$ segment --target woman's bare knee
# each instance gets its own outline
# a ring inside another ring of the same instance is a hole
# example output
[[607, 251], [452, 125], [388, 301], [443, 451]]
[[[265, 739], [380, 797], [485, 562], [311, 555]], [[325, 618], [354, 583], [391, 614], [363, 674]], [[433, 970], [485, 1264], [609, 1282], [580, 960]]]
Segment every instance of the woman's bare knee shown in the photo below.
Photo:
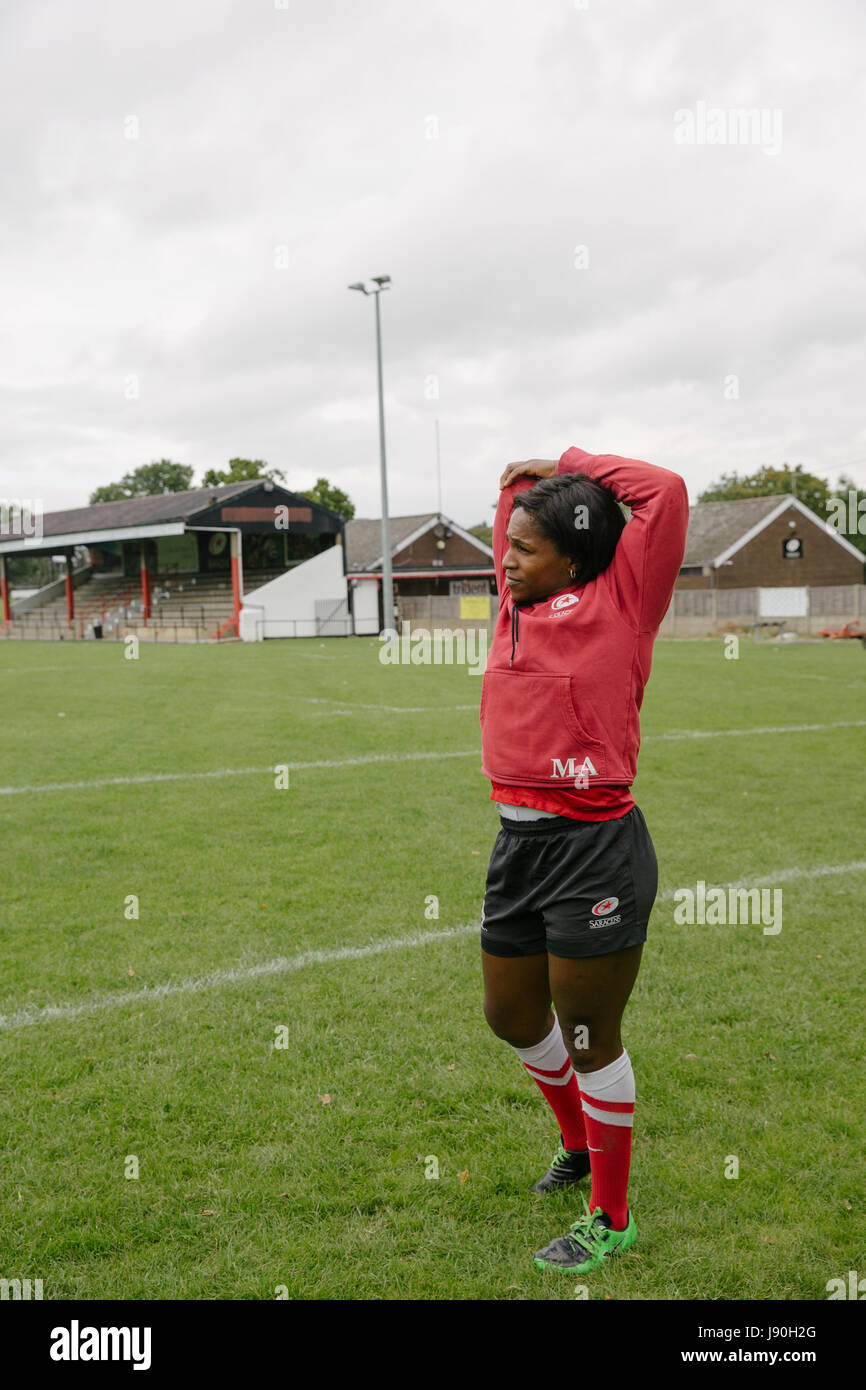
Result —
[[484, 1004], [484, 1013], [487, 1023], [496, 1036], [515, 1047], [531, 1047], [536, 1045], [548, 1036], [554, 1023], [554, 1018], [548, 1007], [545, 1013], [529, 1012], [505, 1008], [485, 999]]
[[500, 957], [483, 951], [484, 1014], [488, 1024], [496, 1036], [516, 1047], [533, 1047], [548, 1035], [553, 1024], [551, 1009], [546, 953], [517, 957]]
[[575, 1070], [579, 1072], [591, 1072], [602, 1068], [622, 1053], [619, 1018], [597, 1020], [584, 1016], [566, 1016], [562, 1021], [562, 1029], [566, 1048]]

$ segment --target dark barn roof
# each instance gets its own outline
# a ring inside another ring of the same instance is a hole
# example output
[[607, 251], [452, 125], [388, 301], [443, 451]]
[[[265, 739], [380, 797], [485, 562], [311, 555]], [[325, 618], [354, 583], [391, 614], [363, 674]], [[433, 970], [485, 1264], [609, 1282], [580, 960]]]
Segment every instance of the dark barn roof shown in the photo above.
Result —
[[[101, 532], [114, 532], [129, 528], [143, 528], [168, 524], [222, 527], [236, 523], [221, 518], [220, 509], [225, 502], [261, 493], [260, 501], [265, 501], [264, 489], [269, 480], [256, 479], [209, 487], [103, 503], [44, 514], [41, 519], [44, 549], [53, 538], [72, 536], [93, 536], [95, 541]], [[332, 510], [274, 483], [267, 491], [267, 506], [286, 504], [296, 511], [302, 509], [330, 530], [341, 530], [345, 520]], [[10, 543], [20, 539], [23, 543], [28, 532], [11, 528], [3, 534], [3, 550], [11, 550]], [[251, 518], [241, 525], [241, 529], [263, 529]], [[299, 519], [297, 525], [304, 530], [315, 524], [308, 519]], [[30, 553], [38, 548], [31, 543], [26, 547]]]
[[[348, 570], [363, 571], [372, 567], [382, 557], [382, 538], [381, 519], [351, 519], [346, 525], [346, 562]], [[431, 513], [420, 514], [390, 518], [390, 535], [392, 552], [412, 534], [420, 529], [431, 517]]]
[[57, 512], [46, 513], [43, 518], [43, 535], [47, 537], [77, 532], [105, 530], [126, 527], [188, 520], [197, 513], [210, 507], [214, 498], [218, 502], [254, 487], [250, 480], [216, 487], [127, 499]]
[[[346, 565], [348, 573], [367, 573], [381, 570], [382, 548], [381, 518], [358, 518], [347, 521], [345, 529]], [[482, 541], [443, 513], [429, 512], [390, 518], [390, 536], [393, 561], [411, 537], [417, 538], [439, 522], [479, 549], [479, 562], [489, 566], [492, 561], [492, 551]]]
[[783, 502], [792, 500], [790, 493], [735, 500], [715, 501], [693, 504], [690, 509], [686, 547], [683, 566], [711, 565], [717, 556], [724, 552]]

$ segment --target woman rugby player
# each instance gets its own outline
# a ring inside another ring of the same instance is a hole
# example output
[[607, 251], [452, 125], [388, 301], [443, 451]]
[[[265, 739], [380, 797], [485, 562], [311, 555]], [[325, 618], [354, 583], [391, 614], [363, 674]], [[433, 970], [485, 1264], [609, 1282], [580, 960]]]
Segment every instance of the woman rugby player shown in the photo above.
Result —
[[[636, 1244], [636, 1227], [627, 1199], [635, 1092], [633, 1067], [619, 1035], [622, 1016], [636, 977], [658, 883], [656, 853], [642, 814], [631, 795], [640, 738], [638, 717], [658, 629], [669, 603], [684, 554], [688, 517], [687, 490], [680, 475], [645, 462], [570, 448], [558, 459], [509, 464], [502, 475], [493, 542], [500, 609], [483, 679], [480, 713], [484, 771], [502, 823], [491, 855], [485, 891], [481, 933], [485, 1017], [494, 1034], [511, 1045], [555, 1112], [562, 1144], [534, 1191], [543, 1192], [591, 1177], [590, 1197], [579, 1220], [535, 1255], [536, 1266], [583, 1274]], [[631, 509], [628, 523], [618, 502]]]

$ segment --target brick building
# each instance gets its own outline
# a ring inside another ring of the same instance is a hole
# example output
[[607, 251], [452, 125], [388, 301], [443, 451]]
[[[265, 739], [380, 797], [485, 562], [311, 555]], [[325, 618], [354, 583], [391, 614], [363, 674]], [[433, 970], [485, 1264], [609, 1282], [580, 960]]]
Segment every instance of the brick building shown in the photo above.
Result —
[[737, 500], [699, 503], [691, 505], [685, 554], [676, 589], [725, 589], [838, 586], [863, 584], [865, 555], [839, 532], [790, 494]]
[[[457, 616], [461, 609], [461, 598], [487, 599], [497, 595], [492, 548], [439, 512], [389, 518], [395, 605], [399, 618], [432, 613]], [[381, 624], [381, 592], [378, 596], [378, 618], [372, 617], [376, 605], [366, 591], [372, 586], [380, 592], [382, 572], [381, 519], [353, 519], [345, 523], [346, 572], [358, 632], [363, 630], [358, 618]]]

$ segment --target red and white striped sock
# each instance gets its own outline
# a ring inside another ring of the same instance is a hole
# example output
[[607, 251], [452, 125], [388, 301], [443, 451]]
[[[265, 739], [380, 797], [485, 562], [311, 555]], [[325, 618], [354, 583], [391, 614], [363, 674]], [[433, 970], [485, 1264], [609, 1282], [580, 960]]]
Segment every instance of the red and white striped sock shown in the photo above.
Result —
[[529, 1048], [514, 1048], [514, 1050], [550, 1105], [558, 1121], [565, 1149], [570, 1151], [587, 1150], [587, 1141], [582, 1112], [579, 1086], [564, 1043], [559, 1023], [556, 1019], [550, 1033], [541, 1043]]
[[589, 1203], [590, 1212], [599, 1207], [611, 1218], [613, 1230], [625, 1229], [628, 1219], [627, 1189], [630, 1163], [635, 1095], [634, 1073], [628, 1053], [624, 1049], [621, 1055], [605, 1067], [593, 1072], [577, 1072], [591, 1164], [591, 1193]]

